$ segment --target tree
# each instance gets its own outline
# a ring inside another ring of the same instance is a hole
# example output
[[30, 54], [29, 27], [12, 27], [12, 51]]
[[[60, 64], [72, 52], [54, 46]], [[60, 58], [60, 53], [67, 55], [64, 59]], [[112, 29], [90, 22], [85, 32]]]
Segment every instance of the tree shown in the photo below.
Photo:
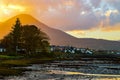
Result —
[[26, 25], [22, 26], [19, 19], [17, 18], [16, 22], [13, 28], [12, 29], [12, 30], [8, 35], [4, 37], [5, 38], [1, 40], [1, 44], [4, 45], [7, 51], [13, 53], [17, 53], [18, 51], [19, 49], [19, 51], [24, 49], [26, 52], [26, 53], [30, 53], [43, 52], [47, 52], [48, 50], [49, 44], [48, 40], [49, 40], [48, 36], [34, 25]]
[[12, 31], [7, 35], [4, 37], [5, 38], [1, 40], [1, 44], [5, 46], [7, 50], [7, 52], [12, 53], [17, 53], [17, 47], [20, 45], [18, 45], [20, 41], [21, 33], [21, 24], [19, 19], [18, 17], [15, 24], [12, 28]]
[[33, 25], [24, 25], [22, 28], [22, 43], [24, 48], [26, 48], [26, 51], [30, 53], [43, 52], [47, 51], [47, 47], [49, 46], [49, 42], [48, 41], [49, 39], [47, 35], [35, 26]]
[[1, 45], [5, 47], [7, 51], [7, 52], [12, 53], [13, 53], [14, 49], [13, 44], [13, 38], [11, 33], [8, 34], [8, 35], [4, 37], [5, 38], [1, 40]]
[[19, 18], [17, 18], [16, 22], [12, 29], [13, 29], [11, 33], [13, 40], [14, 53], [15, 52], [17, 52], [17, 49], [19, 46], [21, 35], [21, 24]]

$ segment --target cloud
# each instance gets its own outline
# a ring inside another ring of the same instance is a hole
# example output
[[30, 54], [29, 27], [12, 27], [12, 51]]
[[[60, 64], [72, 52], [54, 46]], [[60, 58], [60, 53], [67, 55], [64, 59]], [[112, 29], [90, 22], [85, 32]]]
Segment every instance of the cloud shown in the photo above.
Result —
[[13, 1], [9, 0], [0, 0], [0, 21], [4, 21], [18, 14], [27, 13], [31, 12], [30, 11], [30, 6], [27, 6], [25, 2], [24, 4], [24, 0], [22, 0], [19, 2], [16, 0], [11, 0]]
[[113, 26], [109, 26], [101, 28], [102, 31], [107, 32], [112, 32], [119, 31], [120, 33], [120, 23], [118, 24], [117, 24]]
[[120, 23], [120, 11], [119, 14], [113, 14], [113, 12], [110, 16], [110, 25], [112, 26], [116, 24]]
[[120, 40], [120, 34], [119, 36], [120, 32], [120, 28], [118, 27], [106, 27], [108, 28], [104, 27], [106, 28], [95, 28], [87, 30], [75, 30], [65, 32], [73, 36], [80, 38], [92, 38], [101, 39], [114, 40]]
[[[27, 11], [25, 13], [31, 14], [32, 15], [36, 18], [49, 26], [53, 27], [54, 28], [60, 29], [64, 31], [77, 30], [89, 30], [93, 28], [98, 28], [101, 21], [104, 27], [111, 26], [113, 28], [114, 28], [116, 24], [120, 23], [120, 4], [119, 6], [120, 0], [11, 0], [0, 0], [0, 3], [3, 4], [10, 5], [8, 4], [17, 5], [21, 5], [27, 7]], [[12, 14], [16, 14], [17, 13], [13, 11]]]
[[92, 5], [96, 8], [99, 7], [102, 0], [90, 0]]
[[84, 35], [82, 36], [86, 35], [86, 31], [84, 30], [73, 30], [71, 31], [67, 31], [67, 33], [74, 35]]

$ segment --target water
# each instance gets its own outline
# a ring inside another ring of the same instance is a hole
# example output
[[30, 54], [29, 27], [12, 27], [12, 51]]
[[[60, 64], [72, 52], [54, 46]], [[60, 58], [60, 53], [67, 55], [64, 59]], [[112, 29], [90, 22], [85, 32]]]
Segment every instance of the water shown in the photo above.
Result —
[[120, 80], [120, 64], [116, 64], [110, 61], [102, 61], [98, 60], [92, 61], [86, 61], [82, 60], [84, 61], [55, 61], [50, 63], [40, 64], [34, 64], [31, 66], [25, 67], [23, 68], [32, 69], [32, 71], [26, 71], [23, 76], [14, 76], [6, 77], [5, 80]]

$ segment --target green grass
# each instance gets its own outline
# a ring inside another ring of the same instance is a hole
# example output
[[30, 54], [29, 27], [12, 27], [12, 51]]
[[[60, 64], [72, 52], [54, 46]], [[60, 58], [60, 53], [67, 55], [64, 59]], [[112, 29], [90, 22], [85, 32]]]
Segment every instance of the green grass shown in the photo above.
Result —
[[12, 56], [4, 55], [0, 55], [0, 59], [19, 59], [24, 57], [22, 56]]
[[0, 63], [0, 75], [3, 76], [9, 76], [14, 75], [12, 76], [17, 75], [21, 75], [23, 71], [28, 71], [25, 69], [13, 69], [12, 67], [26, 66], [31, 65], [29, 64], [34, 64], [38, 63], [36, 64], [43, 63], [53, 60], [50, 58], [45, 58], [39, 59], [41, 58], [37, 59], [39, 58], [35, 59], [37, 58], [31, 58], [29, 59], [24, 59], [10, 60], [12, 59], [8, 60], [2, 60]]
[[0, 57], [0, 75], [3, 76], [15, 75], [19, 75], [22, 74], [23, 71], [26, 71], [26, 69], [13, 69], [13, 67], [19, 67], [28, 66], [32, 64], [36, 64], [48, 62], [52, 60], [55, 60], [53, 59], [55, 58], [42, 56], [39, 54], [35, 55], [37, 54], [29, 55], [30, 54], [20, 55], [12, 56], [1, 54]]
[[30, 61], [28, 60], [22, 59], [24, 60], [5, 60], [0, 63], [1, 66], [11, 67], [14, 66], [12, 67], [17, 66], [26, 66], [30, 64]]

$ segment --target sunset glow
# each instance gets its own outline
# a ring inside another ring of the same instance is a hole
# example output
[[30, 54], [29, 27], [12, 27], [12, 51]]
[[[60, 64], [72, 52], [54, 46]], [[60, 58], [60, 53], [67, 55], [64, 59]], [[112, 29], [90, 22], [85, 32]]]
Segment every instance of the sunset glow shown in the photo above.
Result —
[[17, 14], [18, 14], [26, 12], [26, 7], [23, 6], [18, 4], [0, 4], [0, 21], [2, 22], [8, 19], [10, 18], [8, 17], [15, 16]]
[[12, 0], [14, 1], [8, 0], [0, 0], [0, 22], [3, 22], [8, 19], [18, 14], [24, 13], [25, 14], [29, 14], [41, 21], [45, 24], [53, 28], [59, 29], [67, 33], [79, 38], [95, 38], [113, 40], [120, 40], [120, 7], [118, 3], [120, 3], [120, 1], [118, 0], [28, 0], [30, 1], [22, 0]]
[[101, 39], [114, 40], [119, 40], [120, 38], [119, 39], [120, 35], [119, 36], [120, 32], [120, 31], [104, 32], [102, 31], [98, 29], [99, 30], [90, 31], [92, 30], [79, 31], [80, 30], [76, 31], [78, 30], [74, 31], [68, 31], [67, 33], [74, 36], [78, 38], [92, 38]]

